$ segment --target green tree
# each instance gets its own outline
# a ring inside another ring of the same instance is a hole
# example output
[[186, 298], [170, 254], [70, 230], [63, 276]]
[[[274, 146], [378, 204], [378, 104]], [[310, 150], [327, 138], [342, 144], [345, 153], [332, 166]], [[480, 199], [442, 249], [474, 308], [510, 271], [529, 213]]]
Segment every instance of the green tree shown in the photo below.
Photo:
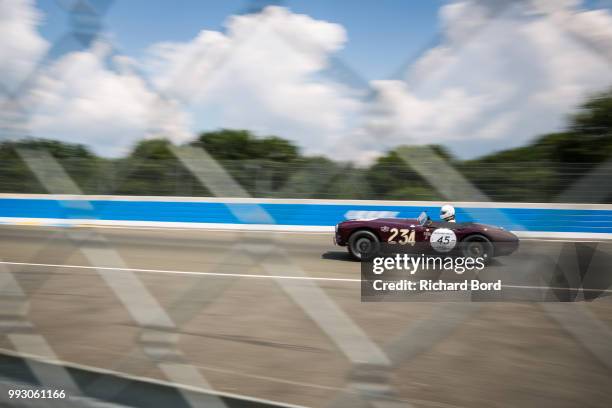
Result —
[[39, 183], [37, 179], [19, 155], [18, 150], [32, 150], [45, 151], [58, 161], [68, 174], [85, 193], [89, 193], [95, 186], [98, 167], [102, 165], [102, 160], [98, 159], [89, 149], [82, 145], [46, 139], [27, 138], [22, 140], [12, 141], [5, 141], [0, 143], [0, 190], [6, 192], [31, 193], [48, 193], [47, 189]]
[[224, 129], [216, 131], [203, 133], [191, 144], [202, 147], [213, 157], [219, 160], [247, 160], [260, 159], [281, 162], [289, 162], [298, 158], [299, 154], [298, 148], [289, 141], [275, 136], [271, 136], [260, 138], [257, 137], [247, 130], [236, 130]]
[[92, 159], [96, 157], [88, 148], [81, 144], [68, 143], [55, 140], [31, 138], [20, 139], [22, 140], [10, 141], [5, 141], [0, 143], [0, 159], [17, 158], [17, 149], [32, 150], [43, 150], [47, 152], [57, 159], [75, 158]]
[[593, 96], [579, 108], [578, 112], [570, 117], [570, 128], [574, 133], [599, 137], [606, 135], [612, 135], [612, 88], [606, 92], [600, 93]]
[[143, 140], [137, 143], [128, 157], [135, 159], [150, 160], [177, 160], [171, 149], [172, 144], [169, 140], [161, 138]]
[[152, 195], [168, 195], [187, 196], [210, 195], [209, 191], [183, 165], [171, 150], [173, 142], [163, 138], [141, 140], [136, 144], [127, 158], [114, 160], [115, 190], [117, 194]]
[[248, 130], [240, 130], [223, 129], [216, 131], [203, 133], [191, 145], [204, 148], [211, 156], [219, 161], [225, 168], [250, 194], [263, 196], [272, 195], [282, 189], [295, 170], [294, 162], [300, 157], [298, 148], [289, 141], [275, 136], [257, 137]]
[[[388, 152], [383, 156], [379, 157], [373, 165], [367, 170], [366, 175], [371, 190], [373, 194], [373, 198], [383, 199], [387, 198], [411, 200], [428, 199], [433, 199], [438, 197], [437, 192], [418, 174], [414, 171], [404, 159], [397, 153], [401, 146]], [[435, 146], [429, 146], [434, 152], [448, 160], [452, 160], [452, 157], [448, 151], [442, 147], [434, 145]]]

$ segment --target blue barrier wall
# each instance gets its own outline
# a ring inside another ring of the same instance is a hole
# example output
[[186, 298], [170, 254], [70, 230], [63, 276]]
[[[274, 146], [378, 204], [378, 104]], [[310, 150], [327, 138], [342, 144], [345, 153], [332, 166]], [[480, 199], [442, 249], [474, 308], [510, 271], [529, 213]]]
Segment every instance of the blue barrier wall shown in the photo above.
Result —
[[[41, 197], [34, 198], [0, 198], [0, 218], [55, 219], [68, 219], [126, 221], [239, 224], [269, 224], [307, 226], [332, 226], [348, 217], [361, 216], [386, 216], [402, 218], [416, 218], [421, 211], [426, 211], [436, 219], [440, 208], [427, 203], [420, 205], [391, 205], [369, 204], [365, 201], [335, 204], [332, 200], [321, 203], [272, 202], [265, 200], [260, 203], [255, 199], [245, 203], [228, 202], [184, 201], [163, 198], [142, 200], [137, 198], [77, 200]], [[473, 221], [501, 226], [510, 230], [521, 231], [606, 233], [612, 233], [612, 209], [558, 208], [533, 208], [531, 204], [523, 208], [501, 208], [479, 207], [473, 203], [468, 206], [457, 205], [457, 217], [459, 221]]]

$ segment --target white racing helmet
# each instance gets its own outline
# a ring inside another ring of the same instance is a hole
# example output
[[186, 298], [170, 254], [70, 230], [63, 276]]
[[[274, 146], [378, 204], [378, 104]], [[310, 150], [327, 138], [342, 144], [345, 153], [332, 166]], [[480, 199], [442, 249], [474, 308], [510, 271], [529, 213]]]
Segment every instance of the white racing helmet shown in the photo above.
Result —
[[449, 205], [445, 205], [441, 207], [440, 214], [440, 218], [445, 221], [450, 222], [455, 220], [455, 210], [453, 206]]

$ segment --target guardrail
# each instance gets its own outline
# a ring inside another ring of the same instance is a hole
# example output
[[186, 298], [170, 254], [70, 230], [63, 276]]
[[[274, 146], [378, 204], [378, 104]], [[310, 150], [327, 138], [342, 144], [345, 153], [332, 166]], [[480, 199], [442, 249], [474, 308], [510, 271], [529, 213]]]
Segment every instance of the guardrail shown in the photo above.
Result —
[[[107, 225], [122, 226], [241, 229], [315, 231], [331, 231], [337, 222], [352, 218], [374, 218], [383, 217], [416, 218], [421, 211], [426, 211], [435, 219], [443, 202], [364, 201], [358, 200], [329, 200], [173, 197], [106, 196], [27, 195], [0, 194], [0, 223], [15, 224], [66, 226], [102, 226]], [[461, 202], [454, 203], [459, 221], [472, 221], [501, 226], [525, 236], [586, 237], [612, 238], [612, 205], [588, 204], [537, 204]]]

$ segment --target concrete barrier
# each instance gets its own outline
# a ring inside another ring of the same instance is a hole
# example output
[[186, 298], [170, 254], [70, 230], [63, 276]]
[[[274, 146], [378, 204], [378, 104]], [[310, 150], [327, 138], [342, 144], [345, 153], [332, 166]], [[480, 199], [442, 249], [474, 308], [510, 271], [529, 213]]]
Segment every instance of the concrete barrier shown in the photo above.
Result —
[[[0, 194], [0, 223], [19, 225], [158, 227], [309, 231], [331, 231], [336, 223], [349, 218], [375, 218], [382, 217], [415, 218], [422, 211], [426, 211], [435, 219], [443, 202], [336, 200], [268, 199], [177, 197], [32, 195]], [[584, 204], [494, 203], [463, 202], [455, 204], [458, 221], [472, 221], [501, 226], [522, 236], [585, 238], [612, 238], [612, 205]]]

